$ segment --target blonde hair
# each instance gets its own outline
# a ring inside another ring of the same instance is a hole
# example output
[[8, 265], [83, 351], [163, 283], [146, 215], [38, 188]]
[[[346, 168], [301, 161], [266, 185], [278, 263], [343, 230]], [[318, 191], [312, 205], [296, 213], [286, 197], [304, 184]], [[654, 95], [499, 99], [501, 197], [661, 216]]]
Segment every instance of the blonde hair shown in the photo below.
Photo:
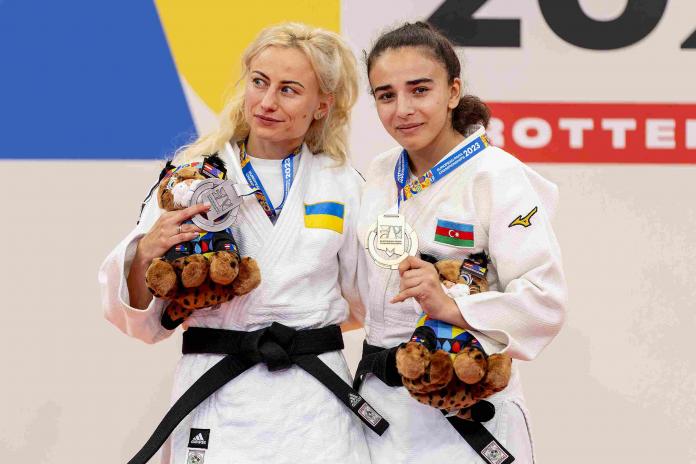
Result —
[[[358, 77], [355, 57], [341, 37], [336, 33], [298, 23], [285, 23], [265, 28], [243, 53], [241, 82], [247, 79], [250, 63], [254, 57], [270, 46], [294, 48], [303, 51], [308, 58], [317, 78], [321, 93], [333, 96], [333, 103], [325, 117], [312, 122], [305, 136], [304, 141], [312, 153], [324, 152], [342, 164], [347, 160], [348, 130], [351, 110], [357, 98], [358, 88]], [[244, 92], [242, 88], [225, 106], [220, 116], [219, 128], [215, 131], [199, 138], [194, 142], [179, 149], [176, 156], [178, 162], [184, 162], [219, 152], [230, 139], [241, 140], [247, 137], [250, 129], [244, 116]]]

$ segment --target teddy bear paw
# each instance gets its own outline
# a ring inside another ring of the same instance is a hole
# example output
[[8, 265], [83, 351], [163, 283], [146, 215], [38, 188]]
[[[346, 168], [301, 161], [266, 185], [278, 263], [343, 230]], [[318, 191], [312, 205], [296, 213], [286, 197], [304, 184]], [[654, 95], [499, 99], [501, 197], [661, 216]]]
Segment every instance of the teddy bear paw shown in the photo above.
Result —
[[146, 272], [146, 284], [150, 292], [154, 295], [161, 298], [170, 297], [176, 292], [177, 286], [177, 278], [175, 270], [169, 262], [161, 258], [157, 258], [151, 263]]
[[210, 277], [213, 282], [222, 285], [228, 285], [232, 283], [238, 275], [239, 271], [239, 260], [236, 254], [226, 251], [222, 251], [214, 253], [210, 260]]
[[202, 255], [198, 254], [195, 254], [180, 258], [174, 261], [174, 266], [180, 270], [181, 281], [183, 286], [186, 288], [190, 288], [199, 287], [206, 279], [208, 275], [210, 265], [208, 259]]
[[456, 376], [463, 382], [467, 384], [473, 384], [482, 380], [486, 373], [488, 365], [485, 355], [479, 349], [472, 347], [465, 347], [455, 358], [453, 363]]
[[256, 261], [248, 257], [245, 257], [240, 261], [238, 274], [233, 283], [234, 285], [233, 291], [234, 295], [239, 296], [249, 293], [259, 285], [261, 281], [261, 275], [260, 270]]
[[399, 348], [396, 353], [396, 361], [397, 371], [404, 377], [411, 380], [415, 380], [423, 375], [430, 359], [430, 352], [422, 344], [415, 342], [407, 342], [404, 346]]
[[500, 391], [507, 387], [511, 376], [511, 372], [512, 358], [506, 354], [494, 354], [488, 357], [488, 371], [484, 380], [485, 384], [494, 392]]
[[449, 384], [453, 376], [453, 370], [451, 357], [448, 353], [442, 350], [438, 350], [431, 354], [429, 367], [426, 373], [426, 383], [441, 388]]

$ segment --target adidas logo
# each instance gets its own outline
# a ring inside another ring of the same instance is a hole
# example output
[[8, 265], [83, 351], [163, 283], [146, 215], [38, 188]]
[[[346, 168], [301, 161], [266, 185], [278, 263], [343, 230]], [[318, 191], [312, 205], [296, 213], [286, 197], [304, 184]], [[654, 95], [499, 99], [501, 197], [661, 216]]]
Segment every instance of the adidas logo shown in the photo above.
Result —
[[206, 444], [206, 440], [203, 437], [202, 433], [200, 433], [194, 437], [191, 441], [191, 443], [196, 444]]
[[349, 399], [351, 406], [351, 407], [355, 407], [361, 400], [361, 398], [360, 396], [353, 393], [350, 393], [349, 395]]
[[210, 430], [208, 429], [198, 429], [192, 428], [191, 430], [188, 447], [191, 448], [207, 449], [209, 444]]

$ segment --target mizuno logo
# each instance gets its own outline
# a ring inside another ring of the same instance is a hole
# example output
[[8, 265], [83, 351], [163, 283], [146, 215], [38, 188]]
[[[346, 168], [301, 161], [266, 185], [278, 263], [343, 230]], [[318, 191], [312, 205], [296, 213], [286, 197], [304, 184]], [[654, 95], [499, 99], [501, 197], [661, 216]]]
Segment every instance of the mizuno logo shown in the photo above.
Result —
[[525, 217], [519, 216], [510, 223], [508, 227], [512, 227], [518, 225], [525, 227], [525, 228], [531, 226], [531, 218], [537, 213], [538, 209], [536, 205]]

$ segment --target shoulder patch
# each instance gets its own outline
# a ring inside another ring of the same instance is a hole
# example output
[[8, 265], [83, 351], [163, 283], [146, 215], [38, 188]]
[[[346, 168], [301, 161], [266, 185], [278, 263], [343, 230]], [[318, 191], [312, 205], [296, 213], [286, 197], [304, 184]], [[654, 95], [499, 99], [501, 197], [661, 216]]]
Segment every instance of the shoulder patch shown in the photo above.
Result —
[[512, 227], [518, 225], [522, 226], [526, 228], [532, 225], [531, 218], [538, 212], [538, 208], [536, 205], [532, 210], [523, 217], [521, 215], [516, 218], [510, 223], [508, 227]]

